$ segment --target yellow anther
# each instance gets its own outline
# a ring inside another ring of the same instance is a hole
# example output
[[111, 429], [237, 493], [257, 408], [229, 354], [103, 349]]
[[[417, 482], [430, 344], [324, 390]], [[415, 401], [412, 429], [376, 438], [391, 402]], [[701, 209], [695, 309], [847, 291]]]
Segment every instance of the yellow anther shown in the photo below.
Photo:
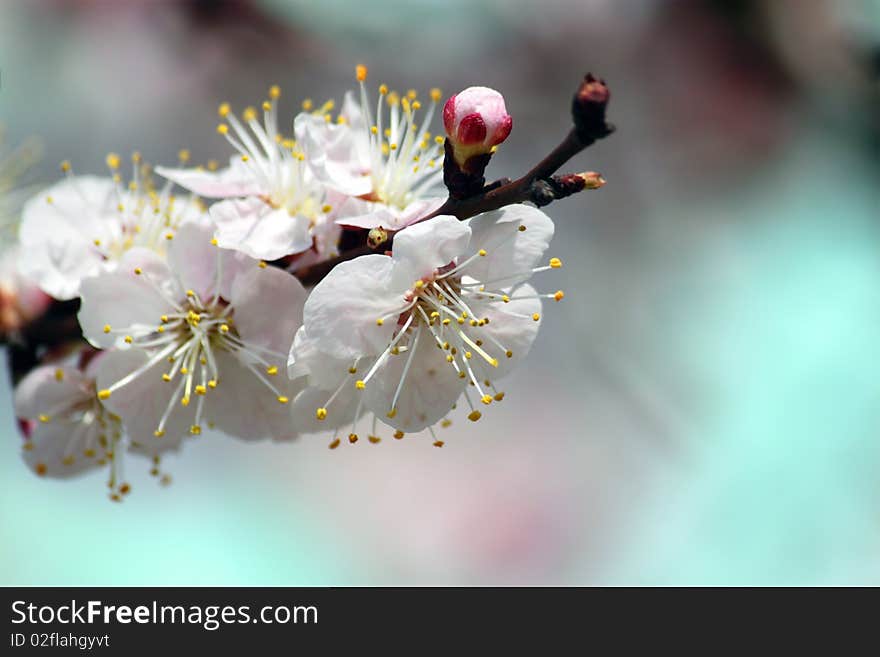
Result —
[[387, 85], [383, 84], [382, 83], [379, 87], [379, 92], [381, 95], [385, 95], [388, 93], [388, 89]]
[[303, 100], [302, 105], [302, 109], [305, 111], [309, 111], [311, 110], [313, 106], [313, 102], [312, 100], [307, 98], [308, 99]]
[[189, 288], [186, 292], [186, 296], [190, 298], [192, 298], [196, 295], [195, 294], [194, 290], [190, 289]]
[[559, 301], [561, 301], [564, 297], [564, 293], [562, 290], [558, 290], [553, 296], [554, 300], [558, 302]]
[[245, 154], [243, 155], [241, 155], [241, 161], [244, 162], [248, 162], [249, 160], [249, 156]]
[[503, 392], [499, 392], [495, 394], [494, 399], [495, 401], [499, 402], [503, 400], [505, 395], [505, 393]]
[[517, 229], [521, 232], [525, 232], [527, 229], [528, 228], [524, 225], [520, 225]]
[[226, 135], [228, 132], [229, 128], [227, 124], [222, 123], [218, 125], [216, 129], [218, 133], [222, 135]]
[[111, 331], [112, 330], [110, 325], [109, 324], [105, 324], [103, 328], [103, 332], [106, 334], [110, 333]]
[[414, 282], [413, 287], [418, 290], [418, 289], [422, 289], [424, 287], [424, 283], [421, 279]]
[[170, 232], [169, 232], [164, 235], [165, 239], [170, 241], [171, 240], [174, 238], [174, 233]]
[[53, 204], [54, 201], [52, 196], [47, 196], [46, 199], [47, 204]]
[[50, 416], [46, 414], [40, 414], [38, 418], [41, 423], [48, 423], [50, 420]]
[[325, 214], [329, 214], [332, 210], [332, 206], [328, 204], [324, 204], [321, 209], [321, 211]]
[[490, 395], [486, 394], [481, 398], [481, 402], [486, 405], [490, 405], [494, 398]]
[[273, 376], [277, 375], [278, 371], [278, 367], [273, 365], [268, 367], [267, 366], [266, 372], [268, 375]]
[[317, 420], [322, 421], [326, 419], [327, 415], [327, 409], [322, 407], [323, 408], [317, 408], [316, 411], [316, 416]]
[[272, 108], [271, 102], [267, 101], [263, 101], [262, 105], [262, 109], [266, 112], [270, 111]]
[[433, 442], [433, 446], [440, 448], [442, 448], [443, 447], [445, 443], [441, 440], [436, 440], [438, 441]]
[[393, 408], [387, 412], [386, 416], [390, 419], [395, 417], [397, 413], [397, 408]]
[[487, 255], [487, 251], [484, 249], [480, 249], [478, 252], [479, 256], [485, 256]]
[[181, 405], [185, 407], [189, 405], [190, 401], [190, 397], [189, 396], [185, 396], [181, 398]]
[[216, 171], [219, 167], [219, 163], [215, 160], [209, 160], [206, 165], [208, 170], [211, 171]]
[[171, 377], [169, 374], [165, 373], [163, 374], [162, 375], [162, 380], [165, 382], [169, 382], [171, 381]]
[[258, 265], [261, 269], [265, 269], [268, 266], [266, 262], [261, 260], [262, 261], [259, 261]]
[[178, 154], [178, 157], [181, 163], [185, 163], [190, 160], [191, 154], [188, 149], [181, 149]]
[[374, 135], [376, 135], [378, 133], [378, 129], [376, 125], [370, 127], [370, 132]]
[[277, 100], [281, 95], [281, 90], [280, 86], [276, 85], [272, 85], [269, 89], [268, 94], [271, 100]]
[[64, 380], [64, 370], [59, 368], [55, 370], [54, 376], [56, 380], [56, 381], [60, 382]]
[[160, 333], [164, 333], [165, 331], [165, 327], [161, 325], [160, 324], [157, 328], [157, 332]]
[[473, 421], [474, 422], [478, 421], [482, 416], [482, 415], [478, 410], [474, 410], [467, 416], [469, 420]]
[[201, 427], [198, 425], [192, 425], [190, 428], [190, 433], [193, 435], [200, 435], [202, 431]]
[[384, 319], [382, 318], [378, 318], [376, 321], [377, 326], [382, 326], [384, 323]]
[[132, 344], [133, 340], [132, 336], [125, 336], [124, 338], [124, 342], [128, 344]]
[[532, 315], [532, 319], [537, 322], [538, 321], [540, 320], [540, 315], [539, 313], [535, 313]]
[[466, 359], [470, 359], [472, 358], [472, 354], [470, 351], [466, 351], [464, 354], [464, 355]]
[[219, 105], [218, 110], [218, 114], [221, 118], [225, 118], [230, 112], [231, 108], [228, 102], [224, 102]]
[[355, 387], [360, 390], [361, 390], [365, 389], [366, 385], [364, 381], [362, 380], [357, 380], [355, 383]]
[[457, 320], [458, 324], [463, 325], [465, 322], [465, 318], [463, 317], [458, 317]]
[[403, 431], [399, 430], [397, 430], [393, 435], [395, 439], [399, 440], [403, 438], [405, 434], [404, 433]]
[[228, 325], [226, 324], [221, 324], [219, 328], [220, 332], [224, 334], [228, 333], [230, 329]]
[[434, 139], [435, 143], [442, 145], [444, 143], [445, 139], [444, 137], [437, 135]]
[[441, 321], [444, 326], [448, 326], [450, 324], [451, 320], [449, 318], [445, 318]]
[[92, 449], [88, 449], [84, 450], [83, 455], [87, 458], [94, 458], [96, 452]]
[[454, 361], [454, 357], [450, 354], [449, 353], [446, 357], [447, 362], [451, 363]]
[[553, 257], [550, 261], [549, 264], [551, 268], [561, 268], [562, 266], [562, 261], [558, 258]]
[[99, 391], [97, 395], [100, 400], [105, 400], [109, 399], [111, 395], [111, 391], [108, 389], [103, 389]]
[[508, 358], [512, 358], [513, 354], [514, 353], [510, 350], [507, 350], [506, 353], [506, 357]]
[[208, 387], [212, 389], [216, 388], [218, 384], [217, 380], [212, 379], [207, 382]]
[[62, 459], [62, 463], [67, 466], [68, 466], [72, 465], [75, 461], [75, 457], [72, 455], [68, 455]]
[[348, 371], [350, 374], [354, 374], [357, 373], [357, 368], [353, 366], [351, 367], [350, 367]]
[[242, 113], [242, 119], [248, 122], [255, 120], [257, 116], [257, 112], [255, 108], [251, 106], [247, 106]]
[[329, 449], [336, 449], [340, 444], [340, 439], [336, 438], [328, 445]]
[[452, 421], [447, 418], [448, 419], [443, 419], [441, 422], [441, 427], [446, 428], [447, 428], [452, 425]]
[[368, 441], [372, 444], [377, 444], [381, 442], [381, 438], [377, 436], [373, 435], [368, 435]]
[[430, 91], [430, 97], [433, 102], [439, 102], [442, 97], [442, 91], [438, 88], [432, 88]]
[[289, 398], [285, 396], [281, 395], [276, 398], [279, 403], [281, 404], [285, 404], [289, 403]]
[[71, 168], [71, 164], [69, 161], [65, 160], [65, 161], [61, 162], [60, 167], [62, 171], [62, 172], [66, 173], [70, 171], [72, 167]]
[[140, 164], [140, 163], [142, 159], [141, 153], [138, 151], [134, 151], [131, 156], [131, 159], [132, 163], [136, 164]]
[[356, 65], [356, 77], [357, 81], [362, 82], [366, 80], [368, 71], [367, 67], [363, 65]]
[[197, 385], [195, 388], [195, 393], [198, 395], [205, 395], [207, 391], [206, 387], [202, 385]]
[[349, 442], [352, 444], [356, 443], [358, 440], [358, 435], [354, 433], [350, 433], [348, 437]]
[[166, 323], [170, 320], [169, 319], [167, 315], [161, 315], [160, 318], [161, 322]]
[[510, 302], [510, 298], [509, 296], [505, 294], [506, 295], [502, 295], [502, 300], [504, 303], [508, 303]]
[[210, 242], [212, 246], [216, 246], [218, 245], [218, 241], [217, 238], [212, 238], [210, 241]]
[[111, 170], [115, 170], [119, 168], [120, 164], [120, 158], [117, 154], [113, 153], [109, 153], [106, 157], [106, 164]]
[[469, 326], [475, 327], [482, 324], [475, 319], [471, 319], [469, 323], [471, 325]]

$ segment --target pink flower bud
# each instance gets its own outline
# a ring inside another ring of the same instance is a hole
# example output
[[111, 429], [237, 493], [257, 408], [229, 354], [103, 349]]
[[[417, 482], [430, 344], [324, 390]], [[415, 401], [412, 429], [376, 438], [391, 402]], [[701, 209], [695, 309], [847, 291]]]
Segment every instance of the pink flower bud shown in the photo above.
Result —
[[443, 120], [447, 135], [457, 149], [466, 150], [472, 154], [489, 152], [491, 148], [503, 142], [508, 136], [512, 127], [512, 117], [507, 114], [503, 96], [495, 90], [485, 87], [470, 87], [448, 99], [443, 109]]

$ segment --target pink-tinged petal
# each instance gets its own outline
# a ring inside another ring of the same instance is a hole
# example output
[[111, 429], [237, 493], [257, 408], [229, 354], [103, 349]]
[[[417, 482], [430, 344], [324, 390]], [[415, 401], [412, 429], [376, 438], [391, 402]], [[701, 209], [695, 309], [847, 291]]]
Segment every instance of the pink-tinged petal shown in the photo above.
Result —
[[301, 216], [291, 216], [286, 209], [276, 209], [256, 198], [243, 200], [229, 200], [218, 203], [211, 207], [210, 214], [217, 226], [216, 237], [221, 248], [236, 249], [251, 257], [266, 260], [273, 260], [308, 250], [313, 245], [308, 218]]
[[443, 215], [410, 226], [395, 235], [393, 246], [393, 257], [395, 264], [395, 284], [410, 285], [417, 279], [432, 275], [435, 270], [448, 264], [465, 251], [471, 236], [471, 229], [464, 223], [451, 216]]
[[[27, 466], [38, 475], [62, 479], [79, 475], [99, 467], [98, 460], [103, 454], [94, 447], [97, 443], [98, 426], [96, 421], [90, 425], [82, 423], [69, 423], [57, 421], [51, 421], [47, 423], [37, 423], [31, 436], [26, 442], [22, 456]], [[93, 456], [85, 456], [87, 448], [96, 451]]]
[[213, 244], [213, 227], [209, 224], [198, 222], [187, 222], [180, 226], [169, 251], [168, 257], [169, 265], [178, 278], [184, 290], [194, 290], [203, 302], [214, 297], [219, 282], [219, 295], [229, 300], [232, 283], [237, 276], [247, 271], [257, 268], [257, 261], [237, 251], [221, 248]]
[[[389, 342], [397, 324], [397, 317], [391, 312], [404, 306], [403, 289], [394, 289], [389, 285], [393, 264], [391, 257], [375, 254], [371, 254], [338, 264], [314, 289], [306, 302], [304, 312], [304, 324], [306, 332], [320, 341], [323, 350], [341, 359], [353, 359], [366, 355], [377, 355], [382, 352]], [[376, 322], [381, 318], [385, 318], [381, 325]]]
[[[478, 301], [469, 302], [470, 307], [481, 318], [489, 319], [489, 323], [467, 334], [474, 339], [489, 333], [495, 341], [483, 338], [483, 348], [491, 356], [497, 358], [498, 366], [493, 367], [480, 358], [474, 357], [470, 362], [483, 377], [493, 381], [507, 375], [514, 368], [527, 356], [539, 330], [542, 305], [535, 289], [530, 284], [523, 284], [510, 291], [510, 303], [490, 303]], [[512, 353], [510, 358], [498, 347], [496, 342]], [[538, 322], [532, 318], [536, 313], [539, 317]]]
[[[467, 381], [459, 378], [453, 367], [445, 359], [446, 352], [438, 349], [427, 329], [423, 329], [415, 352], [406, 351], [394, 356], [389, 356], [388, 360], [368, 383], [363, 391], [365, 406], [392, 427], [407, 432], [416, 432], [436, 423], [449, 413], [464, 389]], [[396, 412], [392, 419], [387, 416], [407, 362], [411, 355], [413, 360], [396, 404]]]
[[115, 187], [110, 179], [84, 176], [65, 180], [41, 192], [26, 203], [23, 209], [19, 238], [22, 248], [19, 261], [20, 271], [25, 277], [39, 285], [47, 294], [61, 300], [77, 298], [81, 280], [102, 270], [104, 260], [94, 241], [109, 243], [119, 236], [121, 228], [116, 203]]
[[231, 436], [251, 441], [269, 438], [276, 440], [291, 440], [297, 435], [290, 417], [290, 403], [303, 387], [302, 381], [293, 382], [283, 375], [269, 376], [262, 373], [263, 378], [270, 380], [275, 389], [288, 399], [287, 403], [278, 402], [278, 395], [261, 381], [253, 371], [244, 365], [233, 355], [227, 352], [217, 351], [216, 356], [220, 378], [217, 387], [209, 390], [205, 398], [205, 409], [206, 419], [214, 424], [215, 428]]
[[[544, 255], [554, 234], [554, 224], [546, 214], [536, 208], [524, 205], [515, 205], [479, 215], [468, 221], [472, 234], [468, 255], [484, 249], [488, 254], [472, 262], [463, 273], [479, 281], [499, 281], [495, 287], [510, 287], [531, 277], [531, 269], [536, 266]], [[526, 230], [521, 231], [519, 226], [525, 226]]]
[[[298, 394], [293, 403], [291, 410], [291, 421], [298, 434], [311, 434], [335, 431], [346, 426], [350, 427], [355, 415], [361, 391], [355, 390], [353, 383], [349, 388], [342, 391], [335, 397], [329, 407], [325, 405], [333, 392], [311, 387], [304, 390]], [[318, 408], [326, 408], [327, 414], [324, 420], [318, 420], [316, 412]]]
[[[85, 280], [82, 285], [82, 302], [78, 317], [85, 338], [99, 348], [124, 347], [124, 334], [112, 331], [137, 326], [159, 326], [162, 315], [175, 312], [170, 300], [176, 293], [166, 264], [156, 253], [145, 249], [132, 249], [125, 254], [117, 271], [105, 273]], [[112, 327], [110, 332], [104, 331], [107, 326]], [[164, 289], [166, 293], [160, 293], [159, 289]]]
[[367, 229], [382, 227], [387, 229], [393, 227], [397, 222], [397, 217], [390, 207], [384, 204], [360, 201], [366, 207], [356, 208], [363, 211], [358, 214], [347, 215], [343, 214], [337, 217], [336, 222], [338, 225], [355, 227]]
[[362, 136], [350, 126], [346, 124], [328, 124], [323, 118], [307, 114], [299, 114], [295, 122], [295, 130], [298, 140], [306, 154], [309, 166], [318, 181], [339, 192], [355, 197], [371, 193], [373, 186], [369, 168], [369, 160], [364, 158], [358, 143]]
[[216, 172], [192, 168], [182, 169], [178, 168], [156, 167], [156, 173], [197, 194], [209, 198], [226, 198], [252, 196], [258, 196], [265, 193], [265, 189], [257, 180], [252, 170], [238, 157], [231, 157], [229, 167]]
[[56, 410], [89, 400], [94, 394], [94, 387], [84, 374], [74, 367], [45, 365], [36, 368], [27, 374], [16, 387], [14, 393], [14, 402], [15, 416], [21, 419], [38, 420], [41, 415], [50, 415]]
[[[272, 267], [260, 268], [255, 266], [252, 270], [236, 277], [232, 287], [230, 302], [234, 310], [235, 325], [242, 340], [249, 344], [254, 344], [286, 356], [289, 352], [296, 332], [302, 325], [303, 309], [308, 293], [297, 278], [283, 270]], [[284, 365], [279, 361], [278, 366]]]
[[[195, 418], [196, 405], [194, 401], [184, 408], [178, 398], [171, 399], [179, 381], [179, 374], [170, 382], [163, 381], [162, 376], [169, 368], [167, 361], [163, 359], [125, 385], [114, 390], [112, 395], [102, 403], [111, 412], [121, 417], [122, 422], [131, 441], [142, 453], [155, 454], [166, 450], [179, 448], [183, 438], [188, 435]], [[123, 351], [115, 351], [107, 354], [97, 372], [96, 385], [99, 390], [107, 389], [148, 362], [150, 356], [144, 351], [137, 348]], [[165, 433], [160, 438], [154, 435], [162, 417], [170, 404], [172, 411], [164, 426]]]

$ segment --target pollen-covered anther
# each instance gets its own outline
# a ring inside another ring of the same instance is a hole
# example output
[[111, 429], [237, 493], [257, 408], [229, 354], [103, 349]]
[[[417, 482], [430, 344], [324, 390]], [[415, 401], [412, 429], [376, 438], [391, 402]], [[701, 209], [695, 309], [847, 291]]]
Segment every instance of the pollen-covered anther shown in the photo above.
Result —
[[397, 409], [395, 408], [391, 408], [386, 414], [386, 415], [389, 419], [393, 419], [397, 414]]
[[561, 268], [563, 263], [562, 263], [561, 259], [555, 257], [550, 259], [549, 264], [550, 268]]
[[396, 430], [393, 435], [395, 439], [400, 440], [405, 436], [404, 432], [400, 430]]
[[496, 402], [500, 402], [504, 399], [505, 393], [503, 392], [499, 392], [494, 395], [494, 399]]
[[355, 383], [355, 387], [360, 390], [361, 390], [365, 389], [366, 385], [365, 381], [361, 380], [357, 380]]
[[562, 300], [565, 296], [563, 291], [562, 290], [558, 290], [553, 296], [554, 300], [558, 302]]
[[201, 426], [199, 425], [192, 425], [190, 428], [190, 434], [193, 435], [201, 435], [202, 431]]
[[290, 400], [289, 399], [288, 397], [281, 395], [276, 398], [276, 400], [281, 404], [288, 404]]
[[40, 414], [38, 418], [41, 423], [48, 423], [50, 420], [50, 416], [46, 414]]
[[197, 385], [196, 387], [195, 385], [195, 393], [198, 395], [202, 396], [206, 394], [207, 390], [206, 386], [201, 385]]
[[278, 367], [273, 365], [268, 367], [267, 367], [266, 371], [267, 375], [274, 376], [278, 374]]
[[328, 446], [331, 450], [335, 449], [339, 446], [341, 442], [339, 438], [335, 438]]
[[433, 446], [440, 448], [444, 446], [445, 442], [441, 440], [437, 440], [433, 442]]
[[317, 420], [322, 421], [326, 419], [327, 415], [327, 409], [322, 407], [316, 409], [316, 416]]
[[154, 431], [154, 436], [157, 438], [161, 438], [165, 435], [165, 431], [161, 429], [158, 429]]
[[468, 417], [468, 419], [474, 422], [478, 421], [482, 416], [482, 414], [477, 410], [473, 410], [467, 417]]
[[534, 313], [532, 316], [533, 321], [537, 321], [536, 322], [540, 320], [540, 314], [538, 313]]
[[481, 398], [481, 402], [486, 405], [490, 405], [494, 398], [490, 395], [486, 394]]
[[350, 433], [348, 437], [349, 443], [353, 444], [357, 442], [359, 438], [357, 434], [353, 433]]
[[110, 333], [112, 329], [110, 325], [109, 324], [105, 324], [102, 329], [105, 334], [109, 334]]
[[97, 395], [100, 400], [104, 400], [109, 399], [112, 393], [109, 389], [101, 389], [97, 394]]

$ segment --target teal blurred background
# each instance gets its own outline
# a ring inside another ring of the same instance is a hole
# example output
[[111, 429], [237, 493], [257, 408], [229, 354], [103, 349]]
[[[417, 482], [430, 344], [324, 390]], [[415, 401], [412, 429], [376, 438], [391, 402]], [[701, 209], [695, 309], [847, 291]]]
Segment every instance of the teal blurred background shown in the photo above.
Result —
[[53, 182], [64, 158], [80, 172], [102, 173], [105, 153], [139, 150], [153, 163], [171, 163], [185, 146], [199, 162], [226, 155], [226, 143], [214, 133], [216, 105], [226, 99], [238, 108], [257, 102], [276, 81], [292, 116], [302, 98], [339, 98], [352, 84], [355, 63], [370, 65], [370, 81], [402, 89], [440, 86], [447, 93], [478, 83], [503, 91], [515, 129], [492, 163], [494, 176], [517, 176], [551, 148], [567, 129], [569, 96], [587, 69], [604, 76], [613, 92], [609, 115], [620, 131], [569, 163], [572, 170], [599, 170], [609, 185], [549, 207], [558, 229], [553, 251], [567, 266], [537, 279], [545, 290], [565, 289], [566, 301], [545, 309], [545, 324], [526, 366], [509, 379], [506, 400], [476, 424], [458, 422], [445, 431], [442, 451], [422, 437], [329, 451], [324, 436], [289, 445], [245, 445], [219, 435], [206, 435], [164, 464], [175, 482], [160, 488], [135, 459], [128, 464], [133, 493], [119, 506], [106, 500], [103, 473], [64, 483], [38, 479], [22, 465], [8, 384], [1, 384], [0, 584], [735, 584], [880, 584], [880, 209], [880, 3], [875, 0], [680, 0], [546, 0], [542, 2], [447, 0], [164, 2], [6, 0], [0, 4], [0, 117], [13, 144], [35, 134], [43, 140], [44, 156], [31, 182]]

